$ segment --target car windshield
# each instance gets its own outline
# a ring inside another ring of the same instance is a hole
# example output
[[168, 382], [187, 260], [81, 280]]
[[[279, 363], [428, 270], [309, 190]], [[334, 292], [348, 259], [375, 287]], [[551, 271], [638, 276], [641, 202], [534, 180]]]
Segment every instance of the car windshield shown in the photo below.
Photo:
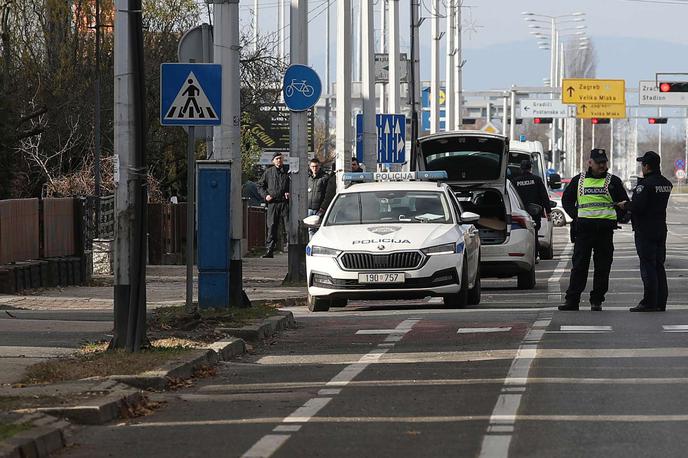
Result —
[[540, 166], [539, 160], [532, 158], [530, 154], [523, 152], [519, 152], [511, 151], [509, 155], [509, 161], [507, 167], [507, 176], [509, 177], [516, 178], [521, 175], [522, 172], [520, 167], [522, 159], [523, 160], [531, 159], [532, 165], [532, 169], [531, 173], [537, 176], [543, 176]]
[[400, 191], [375, 191], [339, 194], [334, 202], [325, 222], [324, 226], [385, 223], [391, 222], [402, 223], [452, 223], [452, 217], [445, 196], [440, 192], [414, 191]]
[[425, 160], [425, 170], [446, 170], [449, 181], [493, 181], [499, 179], [502, 169], [504, 142], [498, 139], [479, 137], [463, 136], [465, 137], [446, 137], [427, 140], [422, 143], [422, 153]]

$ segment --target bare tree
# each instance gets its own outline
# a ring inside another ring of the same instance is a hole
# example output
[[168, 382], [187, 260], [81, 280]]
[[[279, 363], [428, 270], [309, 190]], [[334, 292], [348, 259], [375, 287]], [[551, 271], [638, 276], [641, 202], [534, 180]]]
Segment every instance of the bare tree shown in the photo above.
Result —
[[569, 41], [566, 45], [565, 50], [566, 62], [565, 77], [576, 78], [594, 78], [596, 74], [597, 57], [592, 41], [584, 49], [580, 49], [579, 43], [574, 41]]

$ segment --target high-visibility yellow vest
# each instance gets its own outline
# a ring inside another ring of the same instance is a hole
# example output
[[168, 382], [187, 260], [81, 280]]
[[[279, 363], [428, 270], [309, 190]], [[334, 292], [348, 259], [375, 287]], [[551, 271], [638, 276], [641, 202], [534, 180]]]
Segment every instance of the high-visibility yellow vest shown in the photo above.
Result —
[[585, 177], [585, 174], [581, 174], [578, 186], [578, 218], [616, 220], [617, 215], [613, 205], [613, 200], [608, 190], [612, 175], [608, 174], [603, 178], [599, 178]]

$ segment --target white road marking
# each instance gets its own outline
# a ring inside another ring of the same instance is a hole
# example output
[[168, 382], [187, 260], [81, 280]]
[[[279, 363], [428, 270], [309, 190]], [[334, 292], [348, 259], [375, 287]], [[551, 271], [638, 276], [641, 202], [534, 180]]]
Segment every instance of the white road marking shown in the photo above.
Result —
[[261, 458], [268, 457], [275, 453], [290, 437], [290, 435], [278, 435], [270, 434], [265, 436], [264, 436], [245, 453], [242, 456], [242, 458]]
[[273, 430], [273, 432], [297, 432], [301, 429], [302, 425], [277, 425]]
[[484, 333], [508, 332], [511, 331], [512, 327], [485, 327], [483, 328], [459, 328], [456, 334]]
[[359, 330], [354, 334], [359, 335], [377, 335], [398, 334], [404, 334], [408, 332], [408, 329], [403, 330], [391, 329], [372, 329], [370, 330]]
[[[512, 436], [515, 418], [522, 400], [523, 393], [528, 382], [528, 376], [532, 363], [537, 355], [537, 347], [544, 333], [544, 329], [535, 329], [531, 328], [518, 349], [504, 382], [503, 390], [497, 400], [489, 421], [489, 425], [483, 440], [480, 453], [480, 458], [494, 458], [507, 457]], [[549, 326], [550, 319], [540, 319], [539, 322], [542, 328]]]
[[560, 325], [560, 331], [567, 332], [612, 332], [612, 326], [598, 326], [576, 325]]
[[548, 281], [548, 302], [561, 302], [561, 285], [560, 283], [566, 267], [570, 259], [570, 255], [573, 246], [568, 239], [566, 245], [560, 256], [560, 260]]
[[688, 332], [688, 325], [663, 325], [663, 331], [666, 332], [672, 332], [677, 333], [675, 332], [683, 333]]
[[[355, 362], [350, 364], [324, 385], [328, 387], [333, 386], [343, 387], [347, 385], [368, 366], [378, 361], [385, 354], [392, 348], [381, 348], [377, 347], [361, 357]], [[282, 425], [278, 425], [274, 431], [278, 431], [279, 426], [285, 426], [292, 423], [305, 423], [311, 421], [313, 417], [334, 398], [330, 397], [317, 397], [309, 400], [289, 415], [281, 420]], [[265, 435], [241, 457], [254, 457], [269, 458], [291, 435]], [[411, 318], [403, 321], [391, 332], [385, 340], [393, 339], [394, 342], [398, 341], [419, 322], [421, 318]], [[326, 394], [335, 395], [340, 393], [341, 389], [326, 388], [319, 391], [319, 396]]]
[[309, 400], [302, 406], [297, 409], [282, 421], [285, 423], [306, 423], [319, 411], [327, 405], [332, 399], [331, 397], [319, 398], [313, 398]]

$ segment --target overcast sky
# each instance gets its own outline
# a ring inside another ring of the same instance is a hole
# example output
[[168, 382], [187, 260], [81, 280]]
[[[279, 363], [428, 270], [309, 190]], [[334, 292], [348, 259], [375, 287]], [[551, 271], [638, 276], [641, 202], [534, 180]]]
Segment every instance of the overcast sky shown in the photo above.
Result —
[[[509, 87], [513, 84], [542, 84], [542, 78], [549, 75], [549, 53], [539, 49], [521, 13], [527, 11], [550, 16], [566, 15], [575, 12], [585, 12], [586, 32], [595, 45], [598, 59], [598, 77], [627, 79], [627, 85], [636, 87], [638, 79], [652, 79], [655, 72], [673, 72], [688, 71], [685, 55], [688, 48], [688, 4], [655, 4], [621, 0], [518, 0], [464, 0], [463, 16], [465, 58], [469, 61], [466, 66], [466, 89], [473, 90]], [[319, 73], [324, 74], [326, 0], [310, 0], [309, 5], [310, 63]], [[259, 28], [262, 33], [273, 33], [277, 30], [278, 0], [258, 0]], [[401, 39], [402, 53], [408, 45], [408, 13], [410, 0], [399, 0], [401, 12]], [[426, 19], [421, 28], [421, 62], [429, 62], [430, 21]], [[243, 28], [251, 27], [254, 0], [240, 0], [240, 15]], [[331, 5], [332, 28], [331, 37], [332, 74], [334, 79], [336, 35], [336, 0], [329, 0]], [[430, 17], [431, 0], [422, 0], [421, 16]], [[379, 29], [379, 0], [375, 5], [376, 29]], [[421, 65], [424, 80], [429, 78], [429, 65]], [[360, 0], [351, 0], [355, 8]], [[505, 62], [512, 71], [505, 72]]]

